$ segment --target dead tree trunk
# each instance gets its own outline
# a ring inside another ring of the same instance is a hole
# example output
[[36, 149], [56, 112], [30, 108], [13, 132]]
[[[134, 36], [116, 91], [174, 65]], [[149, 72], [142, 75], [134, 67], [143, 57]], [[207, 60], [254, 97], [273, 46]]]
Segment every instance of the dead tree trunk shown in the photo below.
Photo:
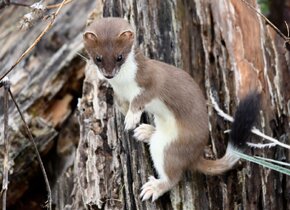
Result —
[[[55, 30], [50, 33], [47, 40], [40, 43], [33, 56], [29, 56], [23, 63], [23, 69], [16, 69], [19, 74], [14, 85], [16, 96], [23, 109], [29, 117], [36, 137], [40, 139], [39, 145], [46, 145], [50, 143], [51, 147], [41, 147], [44, 155], [50, 151], [46, 158], [53, 189], [55, 209], [79, 210], [84, 209], [164, 210], [221, 209], [290, 209], [290, 188], [289, 177], [253, 164], [243, 161], [233, 170], [220, 176], [207, 176], [197, 173], [188, 172], [176, 187], [156, 202], [141, 202], [139, 195], [141, 186], [154, 171], [147, 146], [135, 141], [130, 133], [124, 132], [123, 125], [124, 118], [113, 105], [112, 89], [106, 82], [98, 80], [93, 70], [86, 66], [82, 97], [75, 107], [77, 95], [71, 93], [81, 88], [76, 85], [81, 77], [84, 63], [74, 55], [81, 48], [79, 35], [84, 28], [84, 21], [92, 9], [94, 18], [109, 16], [125, 17], [135, 26], [138, 43], [146, 56], [178, 66], [191, 74], [203, 90], [207, 99], [212, 91], [221, 108], [232, 115], [240, 98], [252, 89], [262, 90], [263, 100], [263, 108], [261, 115], [260, 129], [283, 142], [289, 144], [290, 117], [289, 54], [282, 39], [265, 23], [262, 18], [250, 9], [240, 0], [219, 1], [201, 0], [189, 1], [167, 0], [144, 1], [85, 0], [87, 1], [74, 1], [68, 5]], [[205, 153], [213, 158], [221, 157], [225, 151], [229, 135], [223, 133], [231, 126], [218, 116], [210, 105], [208, 109], [210, 129], [209, 145]], [[15, 163], [14, 169], [21, 170], [21, 180], [17, 180], [15, 171], [11, 174], [10, 193], [24, 182], [22, 194], [31, 186], [27, 184], [32, 175], [23, 181], [26, 172], [37, 167], [35, 163], [28, 164], [28, 169], [22, 165], [24, 159], [19, 158]], [[13, 157], [17, 158], [17, 154], [27, 154], [23, 157], [29, 158], [32, 152], [27, 153], [25, 148], [30, 148], [17, 143], [26, 139], [19, 128], [19, 121], [11, 108], [13, 119], [15, 144]], [[264, 156], [289, 161], [289, 151], [276, 147], [271, 149], [257, 150], [249, 150], [248, 154]], [[9, 52], [7, 43], [0, 53], [4, 60], [0, 67], [0, 73], [12, 63], [7, 54], [16, 56], [27, 46], [9, 46]], [[74, 111], [76, 111], [80, 130], [79, 134], [75, 118]], [[151, 122], [151, 116], [144, 116], [142, 121]], [[26, 196], [23, 202], [28, 206], [30, 198]], [[262, 139], [255, 137], [252, 142], [262, 142]], [[252, 0], [248, 2], [257, 7], [256, 2]], [[45, 51], [47, 42], [51, 51]], [[4, 21], [5, 16], [0, 15], [0, 21]], [[24, 83], [18, 77], [27, 78]], [[71, 143], [78, 140], [80, 134], [79, 144]], [[40, 71], [33, 71], [33, 67], [37, 67]], [[13, 42], [13, 35], [8, 39]], [[38, 132], [38, 127], [45, 130]], [[34, 120], [37, 115], [40, 121]], [[38, 25], [34, 32], [39, 31]], [[3, 114], [0, 109], [1, 118]], [[45, 68], [40, 67], [46, 64]]]
[[[260, 127], [264, 132], [277, 138], [281, 141], [289, 143], [289, 86], [287, 82], [290, 78], [288, 66], [289, 54], [284, 45], [282, 40], [270, 27], [265, 25], [263, 19], [241, 1], [237, 0], [227, 1], [153, 1], [149, 3], [143, 0], [136, 2], [126, 2], [104, 1], [103, 16], [117, 16], [126, 17], [136, 28], [138, 42], [142, 50], [148, 57], [158, 59], [178, 66], [189, 72], [204, 90], [204, 94], [209, 98], [210, 90], [214, 93], [221, 107], [227, 112], [232, 114], [240, 98], [251, 90], [256, 89], [262, 90], [263, 98], [263, 108]], [[146, 145], [141, 144], [133, 139], [130, 134], [123, 131], [123, 116], [113, 107], [112, 90], [105, 81], [99, 81], [92, 70], [87, 67], [84, 85], [84, 93], [80, 106], [80, 116], [81, 136], [75, 165], [78, 172], [78, 182], [75, 193], [77, 197], [81, 195], [84, 203], [76, 205], [73, 209], [80, 209], [83, 204], [90, 209], [274, 209], [289, 209], [289, 178], [285, 176], [251, 163], [243, 162], [237, 169], [220, 176], [211, 177], [196, 173], [188, 173], [177, 187], [155, 203], [146, 202], [142, 203], [139, 198], [140, 188], [150, 174], [154, 173]], [[228, 137], [222, 132], [229, 128], [228, 124], [218, 117], [211, 107], [209, 107], [210, 139], [209, 149], [214, 157], [220, 157], [224, 154]], [[250, 154], [271, 157], [281, 160], [289, 159], [289, 152], [279, 148], [249, 151]], [[256, 3], [252, 0], [251, 4], [256, 8]], [[263, 140], [254, 138], [255, 143]]]

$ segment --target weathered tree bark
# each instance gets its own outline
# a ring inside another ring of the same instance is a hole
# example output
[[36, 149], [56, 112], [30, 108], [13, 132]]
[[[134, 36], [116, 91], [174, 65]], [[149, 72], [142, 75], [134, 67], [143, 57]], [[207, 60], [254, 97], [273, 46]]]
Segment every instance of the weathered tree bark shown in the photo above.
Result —
[[[102, 209], [106, 210], [117, 209], [133, 210], [138, 209], [177, 209], [181, 210], [206, 209], [290, 209], [290, 188], [289, 177], [247, 162], [243, 161], [233, 170], [220, 176], [207, 176], [197, 173], [188, 172], [176, 187], [156, 202], [141, 202], [139, 195], [141, 186], [154, 171], [147, 146], [134, 140], [131, 134], [123, 130], [123, 117], [113, 104], [112, 90], [106, 82], [98, 80], [90, 66], [85, 66], [85, 79], [83, 85], [83, 94], [76, 107], [80, 81], [83, 74], [84, 62], [75, 54], [82, 49], [81, 36], [88, 14], [92, 11], [95, 18], [103, 16], [117, 16], [126, 17], [136, 29], [136, 36], [142, 50], [148, 56], [180, 67], [191, 74], [203, 90], [207, 99], [212, 91], [221, 108], [232, 115], [240, 98], [254, 88], [261, 90], [263, 97], [263, 107], [259, 128], [269, 135], [289, 144], [290, 117], [289, 54], [282, 39], [254, 12], [243, 4], [241, 0], [217, 1], [201, 0], [189, 1], [173, 0], [139, 1], [87, 0], [73, 2], [66, 6], [55, 27], [37, 47], [32, 55], [22, 62], [10, 77], [13, 83], [13, 91], [26, 114], [43, 155], [49, 153], [45, 157], [53, 191], [55, 209]], [[19, 117], [11, 106], [11, 129], [10, 134], [13, 145], [11, 156], [15, 163], [10, 178], [9, 190], [11, 203], [22, 196], [32, 184], [28, 184], [37, 169], [37, 162], [30, 145], [21, 128]], [[22, 13], [24, 8], [7, 8], [0, 16], [0, 38], [1, 47], [0, 52], [0, 75], [5, 71], [29, 44], [32, 37], [42, 29], [40, 24], [24, 34], [13, 33], [14, 29], [6, 27], [16, 22], [14, 18], [3, 20], [13, 12]], [[215, 111], [208, 106], [210, 130], [209, 146], [204, 153], [212, 158], [220, 157], [225, 153], [228, 137], [223, 131], [229, 129], [229, 124], [216, 115]], [[248, 154], [259, 155], [289, 161], [289, 151], [278, 148], [248, 151]], [[31, 199], [28, 193], [21, 202], [23, 206], [31, 209]], [[151, 116], [143, 116], [143, 121], [152, 122]], [[261, 138], [253, 137], [253, 142], [262, 142]], [[0, 125], [4, 113], [0, 109]], [[18, 204], [12, 209], [21, 209]], [[255, 6], [256, 2], [252, 0], [250, 3]]]
[[[136, 27], [138, 43], [145, 54], [149, 57], [158, 59], [178, 66], [189, 72], [203, 89], [208, 99], [211, 90], [222, 108], [227, 112], [232, 114], [240, 98], [252, 90], [257, 89], [262, 91], [263, 99], [263, 108], [259, 126], [264, 132], [277, 138], [281, 141], [289, 143], [289, 87], [286, 82], [290, 79], [288, 64], [289, 54], [283, 45], [283, 41], [269, 26], [265, 26], [263, 20], [243, 3], [237, 0], [227, 1], [159, 1], [147, 1], [129, 2], [104, 1], [103, 16], [118, 16], [125, 17]], [[86, 70], [86, 78], [84, 84], [84, 95], [80, 105], [80, 114], [81, 136], [77, 154], [76, 169], [79, 173], [76, 195], [82, 195], [83, 201], [87, 209], [289, 209], [289, 178], [278, 173], [247, 162], [242, 162], [238, 168], [222, 175], [213, 177], [195, 173], [188, 173], [177, 187], [167, 194], [156, 203], [141, 202], [139, 197], [140, 188], [150, 174], [154, 173], [146, 145], [141, 144], [133, 139], [130, 134], [123, 131], [123, 118], [119, 112], [114, 109], [110, 87], [104, 82], [97, 79], [94, 72], [88, 66]], [[210, 140], [210, 147], [211, 155], [216, 158], [224, 154], [228, 137], [222, 132], [229, 128], [229, 124], [220, 119], [209, 106]], [[289, 152], [279, 148], [249, 151], [250, 154], [271, 157], [281, 160], [289, 159]], [[75, 203], [74, 209], [82, 209], [80, 203]], [[262, 142], [260, 138], [254, 137], [254, 142]], [[249, 2], [255, 6], [255, 1]]]
[[[76, 53], [83, 49], [81, 33], [84, 29], [89, 13], [88, 11], [96, 5], [95, 1], [85, 0], [87, 1], [76, 1], [65, 6], [58, 17], [54, 26], [43, 38], [29, 56], [28, 56], [8, 75], [12, 84], [11, 89], [23, 112], [36, 141], [39, 146], [39, 150], [44, 159], [51, 185], [70, 163], [67, 159], [72, 154], [79, 137], [79, 131], [77, 119], [73, 120], [78, 98], [81, 96], [82, 83], [85, 63]], [[12, 167], [9, 177], [8, 196], [8, 206], [14, 209], [31, 209], [35, 206], [39, 208], [44, 205], [47, 198], [44, 183], [32, 145], [29, 141], [21, 120], [12, 101], [10, 101], [9, 118], [9, 139], [11, 143], [10, 156]], [[31, 44], [48, 23], [44, 20], [39, 20], [32, 28], [22, 32], [18, 28], [20, 18], [25, 14], [30, 12], [28, 8], [10, 6], [0, 10], [0, 77]], [[0, 137], [1, 141], [0, 154], [0, 179], [2, 183], [3, 143], [3, 110], [2, 106], [3, 100], [3, 90], [0, 89]], [[22, 201], [16, 204], [20, 197], [23, 197]], [[49, 3], [59, 3], [59, 1], [51, 1]]]

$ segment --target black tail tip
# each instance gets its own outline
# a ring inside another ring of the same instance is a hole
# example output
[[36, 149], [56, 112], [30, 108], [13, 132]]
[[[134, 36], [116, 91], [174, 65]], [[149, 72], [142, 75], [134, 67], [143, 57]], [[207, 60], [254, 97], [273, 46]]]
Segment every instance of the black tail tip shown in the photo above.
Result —
[[247, 141], [251, 133], [251, 130], [258, 118], [261, 104], [261, 94], [256, 91], [250, 93], [244, 98], [243, 98], [238, 106], [234, 117], [234, 121], [232, 125], [230, 136], [230, 140], [232, 145], [237, 148], [241, 149], [245, 148], [246, 144]]

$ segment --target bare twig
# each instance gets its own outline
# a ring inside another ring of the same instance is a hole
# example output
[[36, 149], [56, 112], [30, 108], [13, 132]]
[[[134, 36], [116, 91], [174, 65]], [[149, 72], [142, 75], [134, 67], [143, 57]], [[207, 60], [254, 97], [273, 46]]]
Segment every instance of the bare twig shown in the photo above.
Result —
[[[31, 52], [31, 51], [42, 38], [52, 27], [55, 20], [61, 9], [68, 0], [63, 0], [62, 3], [57, 5], [58, 6], [56, 12], [52, 16], [50, 21], [44, 29], [35, 40], [28, 48], [6, 72], [1, 76], [0, 81], [0, 87], [4, 86], [5, 90], [4, 95], [4, 132], [5, 150], [5, 154], [3, 164], [4, 167], [2, 189], [1, 195], [2, 194], [3, 201], [2, 210], [6, 210], [6, 204], [8, 184], [9, 162], [9, 153], [8, 130], [7, 132], [8, 126], [8, 99], [9, 95], [10, 95], [19, 113], [21, 118], [24, 123], [27, 134], [34, 147], [36, 154], [38, 160], [44, 177], [48, 194], [48, 204], [47, 208], [50, 210], [52, 209], [52, 196], [50, 187], [46, 172], [38, 150], [36, 144], [34, 140], [31, 132], [16, 101], [10, 89], [10, 84], [8, 87], [9, 82], [4, 81], [5, 77], [14, 69], [27, 54]], [[11, 1], [4, 1], [7, 6]]]
[[276, 139], [266, 135], [256, 128], [254, 128], [250, 131], [253, 133], [259, 136], [272, 142], [280, 146], [285, 148], [290, 149], [290, 145], [285, 144], [281, 142]]
[[[27, 7], [31, 7], [31, 5], [30, 4], [26, 4], [21, 2], [17, 2], [6, 0], [7, 1], [3, 0], [5, 1], [1, 0], [3, 1], [0, 0], [0, 9], [5, 7], [6, 6], [14, 5], [17, 6]], [[59, 4], [55, 4], [49, 5], [46, 6], [46, 9], [53, 9], [58, 8], [61, 4], [60, 2]], [[65, 3], [65, 5], [71, 2], [72, 1], [74, 0], [66, 0]]]
[[290, 37], [288, 35], [288, 37], [283, 34], [268, 18], [264, 15], [258, 11], [257, 10], [255, 7], [250, 4], [245, 0], [240, 0], [243, 2], [251, 9], [261, 16], [278, 34], [287, 42], [289, 42], [290, 41]]
[[7, 194], [9, 179], [8, 180], [9, 172], [10, 168], [9, 155], [10, 146], [8, 136], [8, 103], [9, 95], [8, 91], [10, 87], [10, 83], [8, 79], [5, 78], [0, 86], [0, 88], [3, 84], [4, 90], [4, 109], [3, 107], [4, 115], [4, 153], [3, 168], [3, 172], [2, 191], [2, 209], [5, 210], [6, 210], [6, 206]]
[[47, 26], [45, 28], [35, 40], [17, 60], [0, 78], [0, 81], [12, 71], [28, 53], [30, 53], [32, 50], [42, 38], [51, 28], [52, 27], [55, 20], [61, 9], [67, 0], [63, 0], [61, 4], [59, 6], [56, 12], [53, 14], [51, 19]]
[[[48, 9], [54, 9], [59, 7], [61, 3], [58, 4], [48, 5], [45, 7]], [[65, 5], [73, 1], [74, 0], [66, 0], [64, 4]]]
[[[257, 135], [278, 145], [285, 148], [290, 149], [290, 146], [281, 142], [274, 138], [266, 135], [260, 131], [256, 128], [252, 128], [251, 132]], [[234, 118], [231, 116], [227, 114], [221, 110], [214, 98], [212, 93], [210, 92], [211, 105], [212, 105], [217, 112], [218, 115], [222, 117], [226, 120], [232, 122], [234, 121]]]
[[259, 143], [253, 143], [247, 142], [247, 144], [249, 147], [261, 149], [275, 147], [273, 146], [277, 146], [277, 144], [275, 143], [269, 143], [265, 144]]
[[10, 89], [10, 87], [8, 90], [11, 97], [24, 124], [25, 128], [26, 131], [29, 138], [29, 139], [33, 145], [35, 150], [38, 161], [39, 161], [40, 167], [42, 171], [46, 186], [48, 194], [48, 209], [51, 210], [52, 208], [52, 196], [50, 187], [49, 182], [44, 165], [43, 164], [41, 157], [39, 153], [38, 149], [31, 132], [28, 126], [20, 109]]
[[235, 119], [231, 116], [227, 114], [221, 110], [214, 98], [211, 92], [210, 93], [211, 104], [208, 105], [215, 107], [214, 108], [220, 116], [228, 121], [233, 122], [234, 120]]

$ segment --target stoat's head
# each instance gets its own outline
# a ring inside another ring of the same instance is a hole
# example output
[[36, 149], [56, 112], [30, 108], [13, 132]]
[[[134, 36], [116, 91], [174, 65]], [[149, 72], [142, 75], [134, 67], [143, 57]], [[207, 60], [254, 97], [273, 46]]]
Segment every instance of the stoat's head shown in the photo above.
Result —
[[127, 58], [129, 53], [132, 51], [134, 42], [134, 34], [133, 30], [131, 26], [126, 20], [119, 18], [104, 18], [94, 22], [88, 27], [83, 35], [84, 43], [86, 49], [90, 57], [96, 65], [98, 67], [98, 71], [107, 79], [111, 79], [117, 75]]

